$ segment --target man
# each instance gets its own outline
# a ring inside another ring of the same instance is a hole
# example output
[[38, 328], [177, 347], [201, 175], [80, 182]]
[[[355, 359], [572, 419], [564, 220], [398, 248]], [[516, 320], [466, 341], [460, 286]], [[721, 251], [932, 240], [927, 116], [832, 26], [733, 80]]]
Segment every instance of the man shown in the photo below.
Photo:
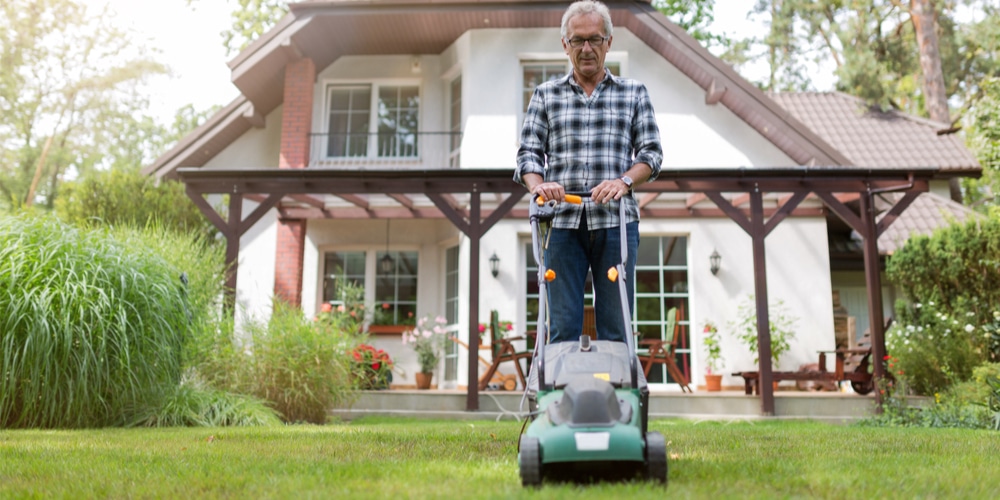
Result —
[[566, 193], [590, 192], [583, 205], [560, 204], [545, 253], [545, 264], [556, 273], [556, 280], [549, 285], [550, 342], [578, 341], [582, 328], [584, 286], [589, 268], [594, 276], [596, 326], [600, 339], [624, 341], [626, 334], [617, 284], [605, 279], [606, 271], [621, 261], [618, 203], [626, 203], [628, 259], [626, 263], [628, 301], [631, 307], [633, 300], [635, 259], [638, 246], [638, 205], [632, 193], [634, 187], [658, 175], [662, 159], [658, 127], [646, 88], [634, 80], [612, 76], [603, 65], [613, 40], [610, 13], [605, 5], [596, 1], [586, 0], [573, 3], [564, 14], [561, 29], [562, 45], [573, 66], [571, 75], [539, 85], [531, 98], [522, 128], [515, 180], [526, 186], [533, 195], [560, 201]]

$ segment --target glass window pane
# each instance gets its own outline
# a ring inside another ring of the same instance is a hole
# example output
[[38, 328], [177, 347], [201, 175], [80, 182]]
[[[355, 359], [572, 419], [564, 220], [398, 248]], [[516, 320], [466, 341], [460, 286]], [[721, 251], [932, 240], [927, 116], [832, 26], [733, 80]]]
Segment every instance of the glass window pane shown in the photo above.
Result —
[[635, 291], [637, 294], [650, 293], [658, 293], [660, 289], [659, 271], [653, 270], [648, 270], [636, 269], [635, 286]]
[[641, 237], [636, 257], [637, 259], [637, 267], [648, 266], [657, 266], [660, 261], [659, 254], [659, 243], [661, 238], [657, 237]]
[[682, 236], [676, 237], [664, 237], [664, 249], [665, 247], [664, 255], [665, 259], [664, 263], [669, 266], [687, 266], [687, 250], [686, 237]]

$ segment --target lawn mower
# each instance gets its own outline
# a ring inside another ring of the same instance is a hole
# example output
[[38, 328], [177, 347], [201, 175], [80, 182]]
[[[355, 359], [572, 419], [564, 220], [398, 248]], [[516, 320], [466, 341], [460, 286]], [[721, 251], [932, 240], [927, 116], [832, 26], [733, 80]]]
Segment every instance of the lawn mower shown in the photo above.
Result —
[[[520, 437], [518, 459], [523, 486], [538, 486], [547, 478], [577, 480], [599, 478], [627, 478], [639, 476], [666, 484], [668, 468], [665, 439], [659, 432], [648, 432], [648, 386], [638, 363], [634, 339], [628, 334], [625, 342], [602, 340], [583, 334], [578, 342], [548, 343], [547, 283], [558, 278], [546, 266], [543, 251], [557, 207], [557, 201], [535, 198], [529, 209], [534, 257], [538, 266], [539, 301], [536, 342], [525, 397], [528, 401], [530, 423]], [[626, 333], [631, 331], [631, 314], [627, 297], [625, 264], [627, 256], [624, 201], [620, 205], [621, 262], [607, 271], [607, 279], [617, 281]], [[564, 201], [578, 203], [584, 195], [567, 195]]]

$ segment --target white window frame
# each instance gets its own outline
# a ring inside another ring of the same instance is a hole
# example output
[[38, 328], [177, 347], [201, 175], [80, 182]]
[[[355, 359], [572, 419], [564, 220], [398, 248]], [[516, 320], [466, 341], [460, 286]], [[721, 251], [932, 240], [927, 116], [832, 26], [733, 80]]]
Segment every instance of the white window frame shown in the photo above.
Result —
[[[370, 312], [374, 312], [377, 305], [375, 299], [375, 292], [377, 276], [377, 267], [379, 263], [379, 254], [386, 251], [385, 246], [358, 246], [336, 246], [322, 247], [318, 249], [319, 263], [317, 271], [320, 277], [319, 281], [317, 303], [324, 304], [325, 282], [326, 277], [325, 270], [327, 253], [340, 252], [365, 252], [364, 299], [365, 309]], [[419, 261], [425, 257], [419, 248], [410, 246], [390, 246], [388, 250], [392, 252], [417, 252], [418, 271], [416, 276], [418, 288], [422, 277], [419, 272]], [[414, 304], [415, 317], [419, 306], [419, 295]], [[371, 323], [371, 318], [366, 318], [366, 323]]]
[[[421, 79], [409, 78], [390, 78], [388, 79], [327, 79], [322, 81], [323, 97], [323, 107], [321, 113], [322, 121], [318, 124], [323, 131], [323, 138], [319, 147], [320, 157], [324, 160], [378, 160], [382, 161], [419, 160], [424, 153], [424, 149], [421, 145], [420, 131], [424, 130], [425, 101], [424, 90]], [[369, 107], [369, 138], [367, 146], [367, 152], [366, 156], [356, 157], [327, 156], [329, 136], [329, 117], [331, 102], [331, 88], [341, 86], [362, 86], [369, 86], [371, 91]], [[415, 87], [419, 98], [418, 111], [417, 154], [413, 156], [378, 156], [378, 113], [379, 91], [381, 87]]]

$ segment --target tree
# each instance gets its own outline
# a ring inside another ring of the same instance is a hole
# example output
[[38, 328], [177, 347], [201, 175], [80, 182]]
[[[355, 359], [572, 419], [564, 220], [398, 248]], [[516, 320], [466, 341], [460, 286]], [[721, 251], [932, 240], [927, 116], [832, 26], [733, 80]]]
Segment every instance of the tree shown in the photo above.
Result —
[[[165, 72], [165, 67], [146, 57], [146, 49], [133, 43], [126, 35], [110, 26], [102, 15], [93, 15], [77, 0], [8, 0], [2, 4], [0, 19], [0, 180], [0, 205], [17, 206], [41, 202], [51, 209], [63, 178], [122, 161], [121, 152], [143, 157], [138, 162], [151, 159], [155, 147], [143, 147], [157, 132], [151, 120], [141, 116], [148, 100], [139, 93], [139, 87], [147, 77]], [[138, 143], [122, 141], [122, 137], [147, 141]]]
[[714, 12], [715, 0], [654, 0], [652, 5], [665, 15], [673, 22], [682, 28], [693, 37], [709, 47], [717, 46], [723, 48], [730, 47], [731, 41], [724, 35], [711, 33], [708, 28], [714, 20]]
[[998, 9], [991, 0], [967, 0], [968, 9], [982, 17], [959, 21], [959, 6], [954, 2], [911, 0], [905, 4], [902, 0], [758, 0], [752, 13], [765, 19], [770, 29], [764, 40], [745, 40], [733, 46], [746, 48], [743, 60], [766, 59], [770, 68], [769, 80], [758, 83], [767, 90], [802, 90], [812, 88], [811, 70], [817, 63], [833, 62], [838, 79], [837, 89], [863, 98], [884, 108], [897, 108], [913, 114], [929, 116], [932, 109], [936, 118], [948, 124], [952, 117], [944, 115], [948, 106], [942, 106], [941, 88], [947, 101], [959, 104], [959, 114], [981, 95], [978, 84], [985, 76], [1000, 74], [1000, 23], [997, 19]]

